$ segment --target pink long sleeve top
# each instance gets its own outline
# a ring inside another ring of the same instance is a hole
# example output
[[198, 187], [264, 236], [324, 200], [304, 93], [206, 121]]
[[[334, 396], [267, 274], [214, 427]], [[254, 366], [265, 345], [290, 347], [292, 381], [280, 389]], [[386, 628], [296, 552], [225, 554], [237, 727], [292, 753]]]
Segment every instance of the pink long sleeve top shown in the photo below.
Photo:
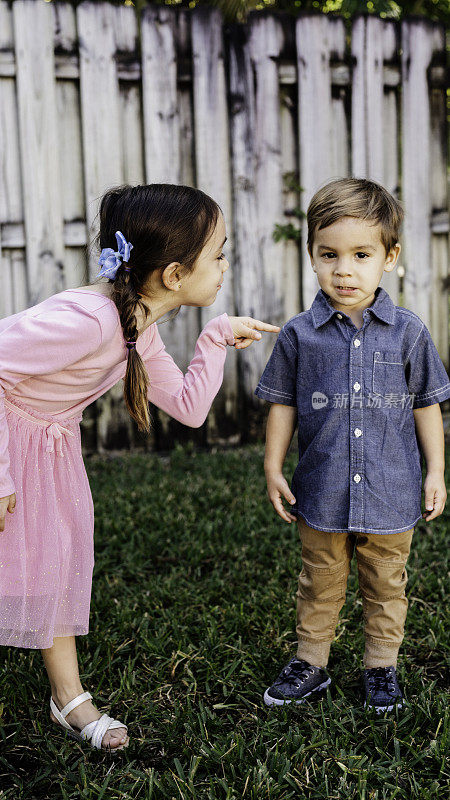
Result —
[[[63, 420], [75, 416], [125, 376], [128, 354], [117, 309], [113, 301], [102, 294], [82, 289], [67, 289], [48, 298], [42, 302], [0, 321], [0, 498], [16, 492], [9, 470], [9, 432], [5, 414], [4, 397], [16, 398], [34, 409], [52, 415], [63, 424]], [[185, 375], [166, 351], [155, 322], [138, 336], [136, 348], [144, 361], [149, 377], [148, 400], [185, 425], [198, 428], [205, 420], [213, 400], [221, 386], [227, 346], [235, 342], [228, 315], [225, 313], [207, 322], [197, 341], [194, 354]]]

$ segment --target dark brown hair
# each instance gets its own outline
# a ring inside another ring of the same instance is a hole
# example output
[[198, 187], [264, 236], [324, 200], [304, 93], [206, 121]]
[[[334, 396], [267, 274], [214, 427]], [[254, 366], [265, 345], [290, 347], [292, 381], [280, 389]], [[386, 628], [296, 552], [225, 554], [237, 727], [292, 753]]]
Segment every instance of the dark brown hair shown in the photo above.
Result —
[[399, 229], [404, 216], [404, 211], [400, 204], [382, 185], [367, 179], [351, 177], [334, 179], [322, 187], [313, 195], [307, 210], [307, 218], [308, 232], [307, 243], [308, 251], [312, 254], [315, 231], [329, 226], [344, 216], [348, 216], [360, 218], [381, 226], [381, 239], [387, 255], [398, 241]]
[[[138, 340], [137, 322], [135, 313], [138, 306], [148, 319], [149, 310], [140, 299], [140, 294], [148, 294], [142, 290], [152, 272], [160, 271], [161, 276], [165, 267], [172, 262], [180, 262], [183, 274], [193, 272], [197, 258], [214, 231], [221, 209], [215, 201], [199, 189], [185, 185], [164, 183], [144, 185], [122, 185], [108, 189], [101, 199], [99, 210], [100, 221], [99, 232], [95, 242], [99, 250], [110, 247], [117, 251], [116, 231], [120, 231], [133, 246], [128, 263], [124, 261], [118, 269], [114, 280], [108, 280], [114, 284], [111, 297], [117, 307], [125, 340]], [[136, 348], [132, 346], [128, 351], [127, 365], [124, 381], [124, 400], [130, 414], [137, 423], [139, 430], [149, 432], [150, 420], [148, 405], [148, 375], [143, 361]], [[124, 267], [131, 267], [130, 272], [125, 271]]]

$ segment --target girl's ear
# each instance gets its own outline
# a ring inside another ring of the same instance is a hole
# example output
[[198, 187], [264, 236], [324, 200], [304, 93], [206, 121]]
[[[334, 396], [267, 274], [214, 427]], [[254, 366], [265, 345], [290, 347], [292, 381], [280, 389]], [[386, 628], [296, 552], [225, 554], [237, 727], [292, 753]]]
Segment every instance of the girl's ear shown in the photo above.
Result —
[[178, 284], [180, 280], [181, 276], [181, 264], [178, 262], [172, 262], [165, 267], [161, 275], [161, 278], [165, 288], [172, 291], [178, 288]]

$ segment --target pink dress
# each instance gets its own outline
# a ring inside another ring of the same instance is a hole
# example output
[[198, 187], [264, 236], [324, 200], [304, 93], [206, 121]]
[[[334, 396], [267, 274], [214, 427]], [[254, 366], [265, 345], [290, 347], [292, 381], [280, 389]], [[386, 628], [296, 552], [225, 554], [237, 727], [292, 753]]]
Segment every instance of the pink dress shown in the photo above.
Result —
[[[83, 409], [124, 377], [128, 355], [116, 305], [103, 294], [81, 289], [68, 289], [52, 296], [40, 303], [0, 321], [0, 498], [16, 492], [16, 508], [13, 514], [6, 512], [5, 530], [0, 533], [0, 644], [28, 648], [50, 648], [54, 637], [88, 634], [94, 550], [94, 506], [81, 451], [80, 425]], [[202, 424], [222, 383], [227, 344], [233, 344], [235, 339], [226, 313], [208, 322], [197, 341], [194, 355], [185, 376], [166, 351], [156, 324], [152, 324], [138, 337], [137, 348], [146, 366], [149, 377], [148, 399], [180, 422], [195, 428]]]

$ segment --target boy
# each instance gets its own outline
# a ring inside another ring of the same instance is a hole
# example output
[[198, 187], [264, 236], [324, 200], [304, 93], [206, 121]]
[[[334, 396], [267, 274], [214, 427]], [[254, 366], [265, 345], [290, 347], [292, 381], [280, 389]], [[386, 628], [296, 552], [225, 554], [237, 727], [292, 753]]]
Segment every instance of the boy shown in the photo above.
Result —
[[[296, 315], [284, 325], [254, 394], [273, 403], [268, 416], [264, 465], [269, 498], [276, 512], [286, 522], [297, 521], [302, 545], [302, 564], [297, 593], [297, 653], [263, 695], [266, 705], [301, 702], [313, 692], [323, 689], [332, 681], [325, 670], [345, 592], [354, 546], [363, 603], [365, 643], [363, 679], [366, 705], [379, 713], [403, 704], [396, 674], [398, 652], [403, 638], [408, 601], [404, 593], [407, 581], [406, 565], [415, 524], [421, 517], [422, 458], [416, 433], [426, 460], [427, 474], [424, 487], [427, 522], [441, 515], [447, 496], [444, 479], [444, 435], [440, 403], [450, 397], [450, 381], [427, 328], [416, 314], [395, 304], [379, 284], [383, 273], [394, 270], [401, 248], [397, 240], [404, 210], [381, 185], [365, 179], [345, 178], [332, 181], [315, 193], [307, 210], [308, 239], [307, 249], [320, 286], [310, 309]], [[299, 460], [290, 489], [281, 469], [298, 421]], [[292, 504], [291, 514], [283, 507], [282, 498]]]

